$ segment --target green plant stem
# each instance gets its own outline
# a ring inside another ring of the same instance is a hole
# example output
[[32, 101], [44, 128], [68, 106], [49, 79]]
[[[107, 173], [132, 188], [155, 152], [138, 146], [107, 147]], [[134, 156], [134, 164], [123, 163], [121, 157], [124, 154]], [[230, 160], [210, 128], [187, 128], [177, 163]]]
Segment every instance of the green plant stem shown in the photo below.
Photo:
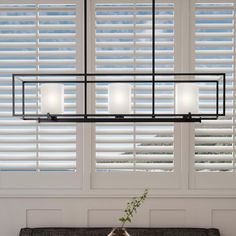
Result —
[[123, 228], [126, 222], [129, 221], [131, 224], [131, 218], [132, 218], [134, 213], [136, 213], [138, 206], [139, 208], [141, 204], [146, 198], [148, 193], [148, 189], [145, 189], [144, 193], [138, 198], [133, 198], [133, 200], [132, 201], [127, 203], [127, 206], [124, 212], [125, 212], [125, 216], [122, 217], [118, 220], [122, 222], [121, 228]]
[[130, 212], [127, 213], [126, 217], [126, 221], [123, 222], [122, 227], [123, 228], [125, 224], [126, 223], [128, 218], [133, 215], [134, 212], [137, 207], [139, 207], [143, 200], [143, 199], [140, 198], [135, 204], [134, 202], [134, 205], [132, 209], [131, 208]]

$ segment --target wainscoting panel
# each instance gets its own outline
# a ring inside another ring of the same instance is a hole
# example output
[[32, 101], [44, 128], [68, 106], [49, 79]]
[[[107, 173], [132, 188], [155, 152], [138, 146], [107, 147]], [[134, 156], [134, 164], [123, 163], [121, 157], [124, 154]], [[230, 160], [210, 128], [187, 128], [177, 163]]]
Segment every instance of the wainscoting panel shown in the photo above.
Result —
[[27, 209], [26, 212], [26, 226], [29, 227], [51, 227], [49, 226], [56, 227], [60, 227], [62, 224], [62, 215], [63, 213], [61, 209]]
[[98, 210], [90, 210], [92, 209], [88, 210], [88, 226], [91, 227], [108, 227], [112, 225], [117, 226], [119, 226], [119, 223], [117, 219], [122, 215], [122, 210], [112, 209], [102, 210], [96, 209]]
[[165, 227], [185, 227], [186, 225], [186, 210], [182, 209], [177, 209], [173, 210], [169, 209], [161, 209], [163, 210], [152, 209], [154, 210], [150, 210], [150, 227], [156, 227], [160, 226]]
[[[22, 201], [18, 201], [17, 199], [1, 199], [0, 197], [0, 236], [18, 236], [19, 234], [20, 228], [25, 227], [26, 227], [26, 210], [22, 204]], [[26, 201], [28, 200], [23, 200]]]
[[236, 226], [236, 209], [213, 209], [212, 212], [212, 226], [218, 228], [220, 228], [222, 232], [222, 236], [235, 236]]
[[[0, 198], [0, 236], [18, 236], [21, 228], [26, 227], [43, 227], [48, 226], [71, 227], [110, 227], [119, 226], [118, 218], [123, 215], [123, 210], [126, 206], [127, 201], [131, 199], [127, 197], [96, 197], [90, 196], [88, 197], [63, 197], [57, 198], [51, 197], [37, 198], [31, 197], [23, 198]], [[127, 227], [215, 227], [220, 229], [222, 236], [236, 236], [236, 198], [218, 197], [220, 198], [210, 197], [171, 197], [151, 197], [147, 199], [134, 216], [132, 224], [127, 224]]]

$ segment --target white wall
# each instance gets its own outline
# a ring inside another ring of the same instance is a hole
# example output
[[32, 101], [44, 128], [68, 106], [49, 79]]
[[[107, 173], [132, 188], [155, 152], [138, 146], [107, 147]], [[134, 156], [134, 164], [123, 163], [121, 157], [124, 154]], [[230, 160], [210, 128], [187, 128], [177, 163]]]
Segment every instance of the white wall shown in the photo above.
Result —
[[[119, 225], [117, 219], [122, 214], [122, 210], [125, 206], [126, 202], [129, 198], [123, 197], [80, 197], [42, 198], [36, 197], [24, 198], [9, 198], [5, 197], [0, 199], [0, 236], [17, 236], [21, 228], [26, 227], [42, 227], [46, 226], [71, 227], [81, 226], [96, 227], [106, 226], [111, 227]], [[130, 226], [147, 227], [215, 227], [219, 228], [223, 236], [236, 236], [236, 230], [235, 226], [236, 222], [236, 198], [218, 197], [150, 197], [139, 210], [133, 222]]]

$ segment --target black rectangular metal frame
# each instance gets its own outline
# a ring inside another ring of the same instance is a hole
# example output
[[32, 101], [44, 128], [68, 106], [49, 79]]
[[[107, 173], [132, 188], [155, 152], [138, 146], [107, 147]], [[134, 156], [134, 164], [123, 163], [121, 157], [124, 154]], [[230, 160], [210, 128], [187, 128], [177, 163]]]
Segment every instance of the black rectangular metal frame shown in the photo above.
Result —
[[[87, 73], [86, 75], [83, 73], [76, 73], [74, 74], [13, 74], [12, 79], [12, 104], [13, 102], [12, 110], [13, 116], [18, 116], [25, 120], [37, 120], [40, 122], [113, 122], [201, 122], [201, 120], [209, 120], [216, 119], [220, 116], [225, 116], [226, 104], [225, 98], [226, 96], [226, 81], [224, 73], [147, 73], [125, 73], [115, 74]], [[96, 84], [99, 83], [146, 83], [152, 85], [152, 113], [148, 114], [91, 114], [87, 112], [88, 91], [87, 93], [88, 84]], [[155, 88], [157, 83], [202, 83], [202, 82], [215, 84], [216, 88], [216, 112], [213, 114], [201, 113], [203, 114], [159, 114], [155, 113]], [[67, 83], [84, 84], [84, 114], [25, 114], [25, 88], [26, 84], [35, 84], [50, 83], [61, 83], [65, 84]], [[219, 96], [220, 91], [219, 80], [201, 79], [190, 80], [180, 79], [169, 80], [167, 79], [159, 80], [154, 79], [158, 76], [166, 77], [164, 76], [219, 76], [222, 80], [222, 94], [223, 98], [222, 105], [223, 105], [222, 112], [219, 112], [220, 101]], [[110, 76], [153, 76], [154, 80], [103, 80], [89, 80], [84, 78], [94, 76], [104, 76], [102, 77]], [[22, 112], [19, 114], [16, 113], [16, 108], [15, 104], [16, 98], [16, 79], [20, 77], [22, 84]], [[50, 77], [54, 76], [61, 77], [67, 76], [76, 77], [82, 77], [85, 79], [83, 80], [24, 80], [23, 77]]]

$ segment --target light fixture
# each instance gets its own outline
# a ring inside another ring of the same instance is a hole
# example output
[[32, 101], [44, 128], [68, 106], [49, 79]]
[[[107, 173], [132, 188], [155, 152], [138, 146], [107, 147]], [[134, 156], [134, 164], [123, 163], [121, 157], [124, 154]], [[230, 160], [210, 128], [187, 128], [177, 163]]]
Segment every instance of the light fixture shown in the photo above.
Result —
[[46, 84], [46, 83], [41, 85], [41, 113], [44, 114], [63, 114], [64, 112], [64, 88], [63, 84]]
[[187, 114], [189, 113], [194, 114], [198, 114], [199, 110], [199, 90], [198, 85], [189, 83], [183, 83], [176, 84], [175, 89], [175, 109], [176, 109], [175, 113], [180, 114]]
[[[13, 75], [12, 91], [13, 111], [13, 115], [22, 117], [25, 120], [37, 120], [40, 122], [201, 122], [201, 120], [211, 120], [225, 115], [225, 95], [226, 91], [225, 84], [225, 74], [217, 73], [160, 73], [154, 75], [154, 83], [152, 79], [122, 80], [95, 80], [85, 79], [85, 74], [17, 74]], [[106, 85], [107, 91], [107, 108], [104, 112], [96, 113], [96, 110], [92, 113], [88, 112], [88, 97], [87, 90], [96, 85]], [[79, 87], [83, 94], [83, 99], [79, 102], [82, 113], [77, 113], [63, 112], [64, 108], [64, 89], [72, 84]], [[162, 111], [158, 111], [158, 93], [162, 90], [163, 86], [168, 86], [173, 89], [169, 92], [169, 96], [173, 101], [173, 113]], [[142, 96], [149, 97], [148, 101], [150, 109], [145, 112], [136, 111], [135, 106], [135, 88], [144, 84], [149, 90], [143, 92]], [[26, 109], [28, 101], [27, 97], [31, 88], [36, 88], [40, 93], [36, 95], [37, 100], [37, 104], [41, 104], [41, 109], [37, 108], [34, 112]], [[153, 74], [123, 74], [117, 76], [138, 77], [148, 76], [152, 78]], [[200, 104], [211, 99], [211, 107], [205, 110], [199, 108]], [[87, 74], [88, 77], [110, 77], [110, 74]], [[58, 79], [66, 77], [79, 77], [75, 80], [66, 80]], [[55, 77], [59, 80], [46, 80], [47, 77]], [[205, 93], [210, 90], [210, 99]], [[171, 77], [179, 77], [182, 79], [168, 79]], [[116, 77], [117, 73], [111, 76]], [[21, 88], [20, 91], [15, 88]], [[163, 79], [155, 79], [160, 77]]]
[[[12, 110], [13, 116], [18, 116], [25, 120], [37, 120], [40, 122], [200, 122], [204, 119], [216, 119], [220, 116], [225, 116], [226, 90], [226, 84], [225, 73], [157, 73], [155, 66], [155, 0], [152, 0], [152, 71], [149, 73], [108, 73], [104, 74], [98, 73], [88, 73], [87, 68], [87, 0], [84, 0], [84, 72], [72, 74], [12, 74]], [[90, 88], [97, 84], [106, 84], [108, 88], [108, 107], [107, 111], [96, 113], [96, 111], [88, 112], [88, 94], [95, 90]], [[78, 101], [79, 105], [83, 104], [83, 111], [79, 113], [64, 112], [64, 88], [69, 84], [77, 84], [83, 92], [83, 100]], [[173, 87], [174, 95], [172, 96], [174, 100], [174, 108], [172, 113], [158, 110], [156, 106], [158, 102], [158, 95], [161, 85], [168, 85]], [[135, 87], [143, 83], [150, 89], [146, 91], [145, 96], [150, 97], [149, 104], [151, 108], [145, 112], [141, 112], [131, 108], [135, 103]], [[40, 88], [40, 93], [35, 95], [37, 100], [36, 105], [41, 104], [41, 108], [33, 112], [26, 110], [26, 91], [28, 86], [35, 86], [37, 92]], [[211, 110], [200, 110], [201, 96], [204, 103], [204, 90], [200, 89], [207, 86], [210, 88], [211, 94], [214, 98]], [[19, 94], [21, 97], [21, 110], [17, 109], [16, 103], [19, 103]], [[21, 94], [20, 94], [16, 87], [21, 87]], [[65, 76], [73, 79], [63, 80]]]
[[120, 115], [127, 114], [131, 114], [131, 86], [130, 84], [120, 83], [113, 83], [108, 86], [108, 110], [109, 114], [116, 114]]

